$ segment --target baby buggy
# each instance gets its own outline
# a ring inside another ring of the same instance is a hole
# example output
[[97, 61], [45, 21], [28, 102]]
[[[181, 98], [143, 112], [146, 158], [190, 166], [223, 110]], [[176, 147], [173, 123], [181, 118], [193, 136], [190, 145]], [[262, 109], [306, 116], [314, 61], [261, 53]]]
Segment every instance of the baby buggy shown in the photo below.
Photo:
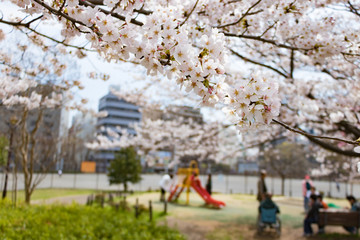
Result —
[[260, 212], [258, 217], [257, 226], [257, 230], [258, 234], [261, 234], [264, 230], [267, 227], [275, 229], [278, 236], [279, 235], [280, 237], [281, 231], [281, 222], [278, 216], [277, 215], [278, 209], [276, 208], [268, 208], [260, 207]]

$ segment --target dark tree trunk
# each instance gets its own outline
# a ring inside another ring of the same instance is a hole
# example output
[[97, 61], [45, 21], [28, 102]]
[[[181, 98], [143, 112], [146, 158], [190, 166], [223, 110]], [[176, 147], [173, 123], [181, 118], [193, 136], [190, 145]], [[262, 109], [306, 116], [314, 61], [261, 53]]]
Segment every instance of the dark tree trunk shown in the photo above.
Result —
[[25, 193], [25, 203], [29, 205], [30, 203], [31, 197], [31, 193], [27, 191]]
[[283, 176], [281, 176], [281, 195], [284, 196], [285, 188], [285, 177]]
[[6, 197], [7, 193], [8, 177], [9, 172], [10, 168], [10, 162], [12, 155], [12, 144], [13, 136], [13, 132], [11, 129], [10, 134], [9, 147], [7, 163], [5, 173], [5, 178], [3, 191], [2, 195], [2, 199], [4, 199]]

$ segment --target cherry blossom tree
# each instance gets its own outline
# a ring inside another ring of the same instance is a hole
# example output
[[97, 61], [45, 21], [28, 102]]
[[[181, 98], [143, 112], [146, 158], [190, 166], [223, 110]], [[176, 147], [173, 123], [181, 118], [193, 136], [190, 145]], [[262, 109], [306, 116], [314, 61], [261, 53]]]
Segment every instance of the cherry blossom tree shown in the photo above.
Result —
[[199, 161], [210, 158], [215, 159], [219, 149], [217, 138], [219, 131], [219, 126], [215, 123], [201, 124], [190, 121], [186, 123], [181, 118], [174, 120], [154, 120], [148, 119], [144, 120], [139, 124], [134, 124], [133, 127], [136, 132], [136, 135], [129, 134], [126, 129], [122, 129], [119, 127], [115, 129], [106, 128], [107, 135], [97, 135], [97, 140], [86, 145], [92, 149], [108, 149], [125, 148], [131, 146], [135, 147], [140, 155], [146, 158], [147, 163], [150, 165], [154, 164], [153, 153], [162, 150], [166, 150], [172, 152], [172, 161], [171, 165], [178, 163], [180, 158], [186, 156], [197, 156]]
[[[103, 0], [55, 0], [51, 1], [33, 0], [10, 0], [20, 10], [14, 18], [4, 13], [0, 22], [20, 30], [32, 41], [45, 49], [50, 42], [66, 47], [64, 51], [82, 57], [89, 51], [95, 51], [107, 61], [128, 61], [142, 65], [147, 71], [147, 75], [161, 75], [198, 96], [198, 102], [206, 106], [221, 106], [228, 115], [230, 121], [240, 129], [252, 129], [260, 125], [273, 123], [293, 132], [304, 135], [311, 141], [325, 149], [352, 157], [359, 157], [360, 153], [354, 152], [352, 148], [359, 143], [355, 140], [360, 137], [359, 90], [359, 33], [360, 2], [356, 0], [279, 1], [267, 0], [234, 1], [202, 0], [190, 1], [168, 0]], [[56, 24], [59, 30], [53, 34], [46, 31], [46, 24]], [[1, 30], [0, 39], [5, 38], [6, 32]], [[88, 43], [83, 45], [83, 39], [87, 39]]]
[[[55, 163], [59, 154], [60, 133], [51, 126], [55, 123], [45, 119], [47, 115], [51, 116], [55, 112], [51, 109], [56, 109], [65, 108], [65, 104], [71, 104], [71, 89], [77, 88], [81, 88], [80, 83], [72, 78], [66, 78], [66, 65], [58, 50], [50, 48], [40, 52], [38, 48], [29, 42], [16, 41], [16, 34], [14, 40], [8, 43], [7, 48], [1, 48], [0, 55], [1, 55], [0, 66], [1, 71], [0, 78], [0, 104], [3, 121], [9, 120], [10, 136], [9, 156], [14, 156], [14, 172], [15, 182], [18, 180], [16, 175], [18, 168], [22, 170], [24, 177], [25, 202], [30, 203], [31, 195], [38, 184], [44, 179], [45, 175], [48, 171]], [[76, 105], [71, 107], [76, 109]]]
[[[357, 166], [357, 159], [355, 158], [348, 157], [334, 153], [326, 155], [320, 162], [320, 166], [312, 171], [312, 175], [319, 177], [328, 177], [330, 181], [342, 181], [350, 184], [350, 193], [353, 194], [353, 183], [359, 180], [359, 176]], [[346, 194], [348, 193], [348, 189], [346, 187]]]

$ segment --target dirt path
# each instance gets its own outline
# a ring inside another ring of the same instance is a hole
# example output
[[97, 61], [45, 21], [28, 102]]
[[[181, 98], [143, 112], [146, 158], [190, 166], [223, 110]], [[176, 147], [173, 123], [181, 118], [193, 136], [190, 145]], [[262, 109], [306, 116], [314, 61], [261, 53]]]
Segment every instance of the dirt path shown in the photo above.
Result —
[[[299, 239], [307, 240], [305, 239], [314, 240], [346, 240], [359, 239], [358, 237], [346, 234], [346, 232], [340, 227], [334, 227], [327, 229], [327, 236], [316, 235], [306, 238], [302, 236], [302, 228], [293, 228], [287, 227], [283, 228], [280, 236], [277, 235], [273, 229], [267, 229], [260, 235], [258, 235], [254, 224], [249, 225], [247, 224], [225, 224], [214, 221], [194, 221], [192, 220], [188, 221], [180, 218], [168, 217], [167, 222], [168, 226], [177, 229], [186, 236], [188, 240], [237, 240], [241, 239], [244, 240], [267, 240], [271, 239], [284, 240], [294, 240]], [[313, 226], [315, 231], [317, 230], [317, 226]]]
[[273, 239], [288, 240], [295, 239], [301, 237], [302, 233], [301, 229], [288, 229], [290, 228], [283, 229], [281, 236], [278, 238], [275, 232], [270, 230], [265, 232], [261, 235], [257, 235], [256, 232], [255, 226], [251, 225], [247, 225], [225, 224], [214, 221], [184, 221], [184, 219], [180, 219], [171, 217], [168, 220], [168, 226], [178, 229], [182, 233], [186, 236], [188, 240], [202, 240], [206, 239], [211, 240], [235, 240], [242, 239], [246, 240], [251, 239]]

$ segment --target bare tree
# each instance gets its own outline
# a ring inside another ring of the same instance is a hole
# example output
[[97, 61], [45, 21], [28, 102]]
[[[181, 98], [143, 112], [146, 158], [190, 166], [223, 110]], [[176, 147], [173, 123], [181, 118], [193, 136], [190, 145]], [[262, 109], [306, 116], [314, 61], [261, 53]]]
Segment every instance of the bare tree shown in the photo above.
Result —
[[278, 145], [271, 149], [266, 150], [264, 154], [264, 159], [261, 164], [265, 168], [271, 173], [278, 175], [281, 179], [281, 195], [284, 195], [284, 187], [286, 178], [290, 178], [303, 177], [308, 171], [310, 167], [310, 164], [306, 156], [307, 155], [304, 146], [297, 144], [288, 142], [284, 142]]
[[[346, 183], [350, 183], [351, 188], [350, 191], [352, 194], [353, 190], [353, 183], [356, 177], [358, 177], [357, 168], [356, 170], [356, 165], [359, 159], [358, 158], [354, 158], [343, 156], [339, 154], [335, 154], [333, 153], [332, 155], [326, 156], [321, 166], [320, 172], [324, 173], [322, 174], [328, 176], [330, 180], [345, 181]], [[346, 187], [346, 194], [348, 193], [348, 189]]]
[[[0, 65], [1, 72], [0, 76], [8, 80], [18, 87], [17, 90], [8, 95], [4, 95], [1, 100], [0, 105], [1, 114], [2, 118], [0, 122], [0, 131], [7, 132], [9, 128], [14, 128], [11, 131], [12, 141], [10, 154], [14, 160], [14, 177], [16, 181], [17, 170], [21, 170], [24, 175], [25, 203], [30, 203], [31, 195], [36, 187], [44, 179], [45, 175], [54, 165], [59, 157], [60, 145], [61, 111], [66, 99], [62, 98], [64, 91], [70, 91], [72, 87], [80, 87], [80, 83], [72, 80], [77, 77], [76, 64], [60, 54], [59, 50], [50, 46], [43, 54], [39, 54], [39, 46], [21, 38], [14, 33], [13, 41], [7, 41], [8, 47], [4, 49], [8, 57], [1, 60]], [[4, 122], [10, 122], [11, 117], [16, 117], [16, 127], [10, 124], [4, 126]], [[71, 61], [72, 68], [67, 69], [64, 61]], [[15, 186], [15, 198], [16, 200], [16, 183]]]
[[[44, 107], [31, 110], [19, 106], [17, 113], [19, 124], [15, 132], [15, 145], [14, 143], [15, 160], [19, 165], [14, 167], [20, 167], [24, 175], [25, 202], [30, 203], [31, 196], [34, 190], [45, 177], [47, 172], [52, 168], [58, 159], [58, 148], [60, 140], [59, 137], [59, 130], [53, 121], [59, 121], [59, 109], [51, 109]], [[45, 86], [41, 87], [43, 97], [44, 97], [51, 93], [52, 86]], [[50, 119], [46, 118], [50, 115]]]

